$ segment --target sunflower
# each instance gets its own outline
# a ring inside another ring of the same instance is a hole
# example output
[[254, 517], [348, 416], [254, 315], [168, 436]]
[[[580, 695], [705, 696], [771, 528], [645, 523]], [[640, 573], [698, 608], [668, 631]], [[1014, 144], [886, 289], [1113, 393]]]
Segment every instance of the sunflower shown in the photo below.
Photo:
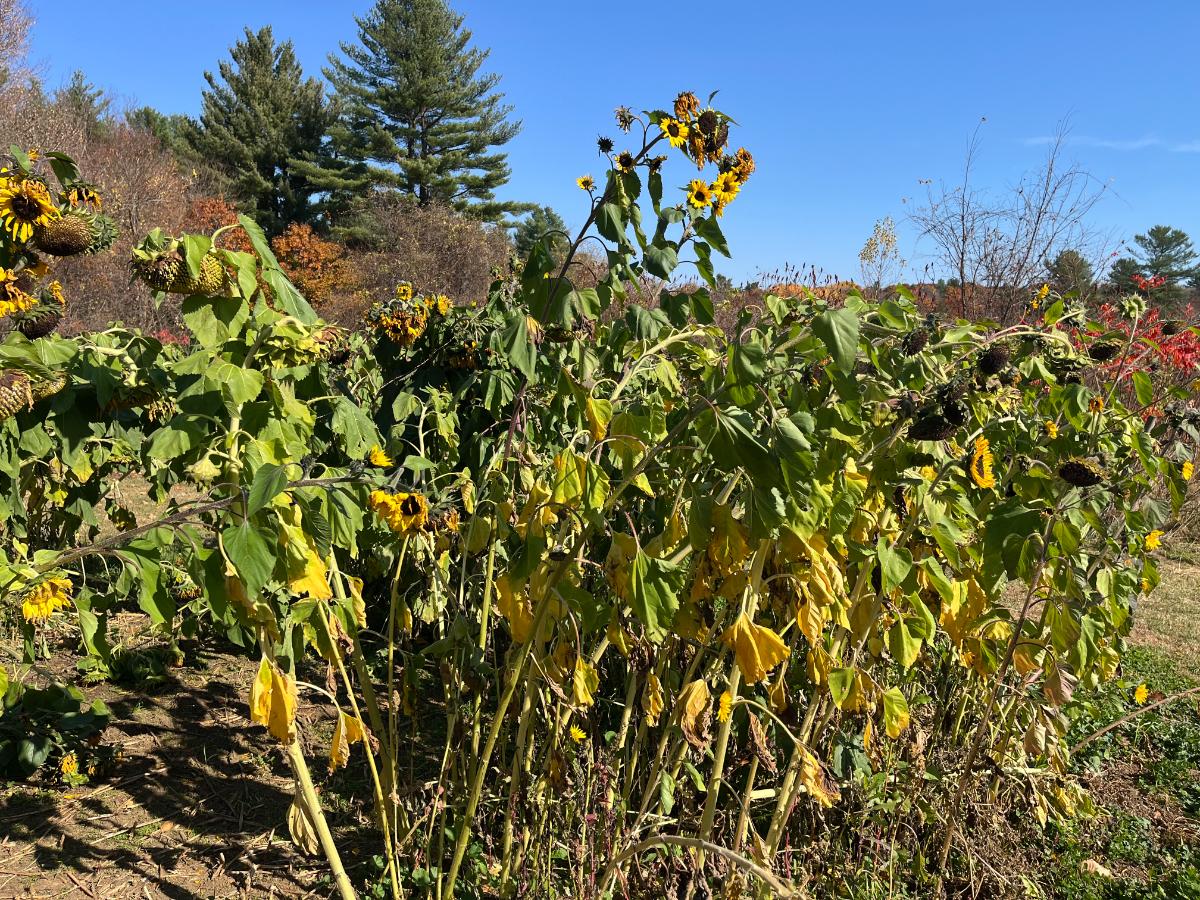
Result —
[[36, 305], [36, 299], [19, 287], [19, 276], [12, 271], [0, 268], [0, 318], [16, 313], [27, 311]]
[[396, 286], [395, 293], [397, 299], [403, 302], [411, 301], [414, 295], [413, 288], [410, 282], [402, 281]]
[[579, 188], [590, 193], [595, 189], [595, 182], [592, 176], [590, 174], [579, 177], [575, 180]]
[[41, 226], [60, 216], [59, 210], [54, 206], [47, 188], [40, 182], [28, 179], [16, 181], [6, 178], [0, 185], [0, 222], [3, 228], [17, 242], [24, 243], [32, 236], [35, 226]]
[[1134, 700], [1137, 705], [1144, 705], [1147, 701], [1149, 697], [1149, 690], [1146, 684], [1144, 683], [1138, 685], [1134, 692], [1133, 697]]
[[588, 737], [585, 731], [577, 725], [572, 724], [569, 729], [569, 734], [572, 740], [577, 743], [581, 743]]
[[615, 162], [617, 169], [623, 174], [630, 174], [634, 172], [636, 163], [635, 158], [630, 151], [626, 150], [620, 152], [617, 156]]
[[373, 446], [368, 455], [369, 463], [373, 466], [381, 468], [391, 468], [395, 465], [394, 461], [387, 453], [384, 449], [377, 445]]
[[677, 119], [669, 117], [665, 117], [659, 122], [659, 126], [662, 133], [669, 141], [672, 147], [681, 148], [685, 145], [689, 134], [689, 129], [687, 125]]
[[970, 465], [970, 474], [976, 485], [982, 488], [994, 488], [996, 484], [993, 469], [993, 455], [990, 450], [989, 441], [985, 438], [980, 437], [975, 441], [973, 454]]
[[71, 587], [71, 581], [65, 578], [49, 578], [32, 588], [25, 596], [22, 603], [22, 615], [25, 620], [34, 624], [47, 621], [56, 610], [67, 606], [70, 600], [69, 592]]
[[730, 691], [726, 690], [720, 695], [717, 714], [717, 720], [720, 722], [728, 721], [731, 715], [733, 704], [733, 697]]
[[721, 205], [727, 205], [732, 202], [740, 190], [741, 184], [733, 170], [720, 174], [712, 185], [712, 189]]
[[699, 103], [695, 94], [689, 91], [685, 91], [680, 93], [674, 101], [674, 111], [676, 119], [685, 122], [690, 121], [695, 117], [699, 110]]
[[399, 534], [407, 534], [422, 528], [428, 523], [428, 503], [424, 496], [418, 493], [401, 493], [391, 494], [377, 489], [369, 495], [368, 504], [386, 523], [391, 530]]
[[708, 207], [713, 202], [713, 193], [711, 188], [707, 182], [702, 179], [695, 179], [688, 185], [688, 199], [691, 205], [697, 209], [702, 209]]
[[90, 185], [76, 184], [66, 191], [64, 195], [65, 202], [72, 207], [87, 206], [99, 211], [104, 207], [100, 194]]
[[1190, 481], [1194, 473], [1194, 464], [1190, 461], [1186, 461], [1182, 464], [1181, 471], [1181, 475], [1184, 481]]
[[1089, 400], [1088, 407], [1089, 411], [1093, 413], [1098, 413], [1103, 411], [1105, 407], [1105, 401], [1103, 397], [1095, 396]]
[[61, 284], [57, 279], [50, 282], [47, 288], [50, 295], [60, 306], [65, 306], [65, 295]]
[[1161, 546], [1161, 542], [1164, 532], [1160, 530], [1152, 530], [1146, 535], [1144, 545], [1146, 551], [1152, 551], [1157, 549]]
[[1051, 420], [1046, 420], [1043, 424], [1044, 430], [1049, 438], [1054, 439], [1058, 437], [1058, 427], [1056, 422]]

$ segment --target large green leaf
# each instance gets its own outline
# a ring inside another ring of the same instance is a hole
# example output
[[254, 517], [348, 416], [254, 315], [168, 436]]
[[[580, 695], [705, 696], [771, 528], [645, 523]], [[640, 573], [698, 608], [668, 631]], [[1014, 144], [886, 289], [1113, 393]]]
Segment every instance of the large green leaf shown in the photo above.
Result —
[[823, 312], [812, 321], [812, 330], [826, 347], [838, 368], [847, 375], [853, 371], [857, 355], [860, 329], [858, 316], [847, 307]]
[[679, 606], [677, 592], [682, 573], [680, 567], [665, 560], [649, 557], [639, 549], [631, 561], [628, 568], [629, 588], [628, 594], [632, 608], [645, 627], [647, 637], [654, 642], [661, 642], [667, 635]]

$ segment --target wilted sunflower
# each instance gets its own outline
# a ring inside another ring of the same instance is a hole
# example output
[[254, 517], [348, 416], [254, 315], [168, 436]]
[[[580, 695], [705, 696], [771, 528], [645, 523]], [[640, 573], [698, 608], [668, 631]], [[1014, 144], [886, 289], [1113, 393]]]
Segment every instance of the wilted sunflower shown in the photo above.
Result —
[[612, 139], [604, 136], [597, 137], [597, 145], [600, 152], [606, 154], [611, 153], [614, 147], [614, 143]]
[[626, 150], [621, 152], [616, 156], [615, 164], [618, 170], [623, 174], [630, 174], [634, 172], [636, 163], [635, 158], [630, 151]]
[[32, 236], [35, 226], [41, 226], [60, 216], [60, 212], [53, 203], [45, 184], [31, 179], [16, 180], [4, 179], [0, 184], [0, 221], [5, 232], [9, 233], [14, 241], [24, 243]]
[[687, 125], [677, 119], [669, 117], [665, 117], [659, 122], [659, 126], [662, 133], [669, 141], [672, 147], [681, 148], [685, 145], [689, 134], [689, 129]]
[[680, 93], [675, 100], [674, 105], [675, 119], [685, 122], [689, 122], [695, 117], [699, 110], [699, 102], [695, 94], [689, 91], [685, 91]]
[[72, 186], [63, 196], [66, 203], [72, 207], [86, 206], [98, 211], [103, 208], [102, 198], [95, 188], [90, 185], [80, 183]]
[[993, 455], [990, 450], [989, 441], [985, 438], [981, 437], [976, 439], [970, 465], [970, 474], [976, 485], [982, 488], [994, 488], [996, 484], [993, 469]]
[[403, 281], [398, 283], [395, 291], [395, 295], [397, 299], [403, 302], [411, 301], [414, 295], [413, 287], [410, 282]]
[[691, 205], [697, 209], [702, 209], [708, 207], [713, 202], [713, 193], [711, 188], [707, 182], [701, 179], [695, 179], [688, 185], [688, 199]]
[[595, 189], [595, 181], [591, 175], [585, 175], [576, 179], [576, 182], [579, 188], [590, 193]]
[[1059, 468], [1059, 476], [1072, 485], [1078, 487], [1089, 487], [1100, 483], [1104, 477], [1104, 471], [1096, 464], [1090, 460], [1079, 457], [1072, 457]]

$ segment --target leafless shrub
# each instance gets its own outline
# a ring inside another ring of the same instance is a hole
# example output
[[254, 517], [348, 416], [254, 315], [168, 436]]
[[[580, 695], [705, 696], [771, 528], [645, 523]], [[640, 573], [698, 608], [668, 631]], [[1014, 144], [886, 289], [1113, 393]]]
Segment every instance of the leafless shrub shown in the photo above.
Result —
[[1098, 263], [1103, 259], [1106, 238], [1089, 225], [1088, 216], [1107, 191], [1088, 172], [1063, 160], [1066, 132], [1060, 130], [1048, 147], [1044, 164], [998, 196], [975, 187], [974, 174], [981, 141], [978, 128], [969, 144], [961, 180], [957, 185], [929, 184], [925, 204], [910, 217], [932, 244], [935, 268], [956, 280], [961, 289], [948, 298], [949, 313], [975, 319], [988, 318], [1007, 323], [1019, 318], [1031, 291], [1045, 280], [1048, 265], [1061, 250], [1073, 249]]
[[30, 33], [33, 23], [33, 16], [24, 0], [0, 0], [0, 84], [26, 81], [30, 73], [27, 66]]

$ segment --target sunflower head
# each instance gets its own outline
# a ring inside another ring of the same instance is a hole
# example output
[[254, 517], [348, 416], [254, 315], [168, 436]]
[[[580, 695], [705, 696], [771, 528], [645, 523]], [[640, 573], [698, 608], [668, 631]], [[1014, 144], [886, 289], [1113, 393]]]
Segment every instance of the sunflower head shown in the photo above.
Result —
[[630, 151], [626, 150], [620, 152], [617, 156], [615, 162], [616, 168], [623, 174], [629, 174], [634, 172], [636, 163], [634, 155]]
[[670, 143], [672, 147], [681, 148], [685, 145], [689, 134], [689, 129], [687, 125], [676, 118], [668, 117], [664, 117], [659, 123], [660, 130]]
[[1059, 468], [1059, 476], [1070, 484], [1077, 487], [1089, 487], [1100, 483], [1104, 478], [1104, 470], [1094, 462], [1088, 459], [1080, 457], [1072, 457]]
[[24, 243], [33, 235], [35, 227], [46, 225], [60, 216], [60, 212], [53, 202], [44, 183], [31, 178], [17, 179], [0, 179], [0, 226], [15, 242]]
[[674, 102], [674, 118], [682, 122], [690, 122], [697, 114], [699, 110], [699, 102], [695, 94], [689, 91], [679, 93]]
[[590, 174], [579, 177], [575, 180], [579, 188], [590, 193], [594, 190], [595, 186], [594, 178]]
[[990, 450], [989, 442], [986, 438], [980, 437], [975, 442], [970, 464], [970, 474], [972, 479], [977, 486], [987, 489], [994, 488], [996, 484], [993, 468], [993, 455]]
[[614, 148], [614, 143], [612, 139], [605, 136], [601, 136], [597, 138], [597, 146], [600, 153], [606, 154], [611, 153]]
[[713, 201], [713, 191], [709, 184], [703, 179], [695, 179], [688, 185], [688, 200], [692, 207], [699, 209], [704, 209], [711, 205]]
[[993, 345], [978, 356], [976, 364], [978, 371], [985, 376], [997, 375], [1007, 367], [1010, 359], [1010, 355], [1008, 349], [1000, 345]]

